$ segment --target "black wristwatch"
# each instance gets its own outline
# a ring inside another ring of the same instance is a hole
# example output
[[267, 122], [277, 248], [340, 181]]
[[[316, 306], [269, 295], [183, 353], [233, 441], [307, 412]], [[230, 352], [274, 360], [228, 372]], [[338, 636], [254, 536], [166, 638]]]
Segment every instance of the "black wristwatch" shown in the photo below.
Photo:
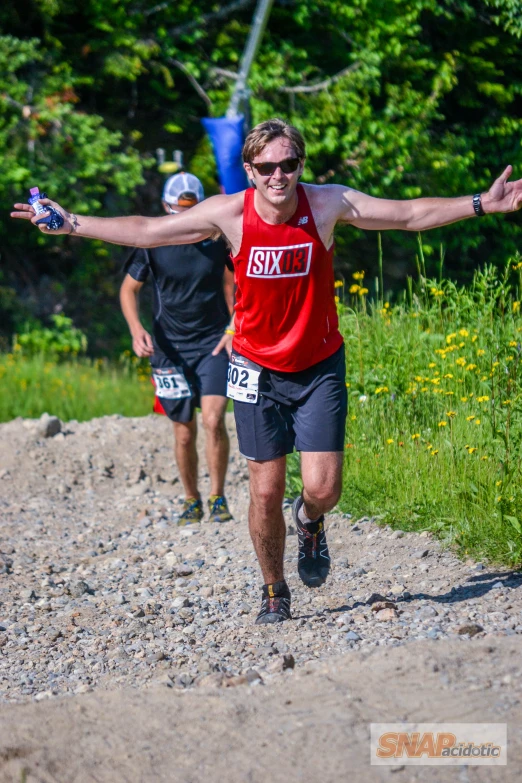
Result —
[[472, 201], [475, 214], [479, 217], [485, 216], [485, 213], [482, 207], [481, 200], [481, 194], [477, 192], [473, 197]]

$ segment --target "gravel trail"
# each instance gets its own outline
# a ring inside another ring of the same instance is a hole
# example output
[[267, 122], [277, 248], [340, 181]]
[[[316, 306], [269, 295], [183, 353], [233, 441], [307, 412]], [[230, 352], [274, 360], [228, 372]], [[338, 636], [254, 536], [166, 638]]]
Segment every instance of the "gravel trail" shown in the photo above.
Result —
[[[211, 747], [223, 746], [220, 723], [231, 714], [230, 748], [243, 720], [258, 749], [276, 742], [285, 763], [248, 755], [229, 774], [229, 780], [288, 780], [318, 780], [313, 765], [295, 755], [300, 724], [309, 742], [314, 729], [326, 744], [325, 726], [329, 726], [331, 763], [323, 767], [322, 781], [335, 780], [351, 769], [351, 780], [420, 780], [415, 769], [369, 769], [369, 720], [414, 719], [445, 720], [467, 714], [467, 722], [485, 720], [480, 704], [499, 720], [519, 723], [510, 735], [510, 765], [503, 770], [449, 770], [424, 780], [514, 780], [520, 778], [520, 711], [522, 607], [522, 574], [459, 560], [429, 536], [391, 531], [366, 518], [357, 520], [335, 512], [327, 516], [327, 533], [334, 569], [322, 590], [308, 591], [299, 581], [296, 570], [297, 538], [287, 509], [287, 576], [293, 599], [293, 620], [280, 626], [255, 626], [261, 579], [247, 530], [248, 484], [246, 462], [238, 453], [232, 418], [228, 420], [232, 449], [227, 492], [234, 523], [176, 528], [182, 490], [173, 461], [171, 428], [162, 416], [128, 419], [112, 416], [84, 423], [18, 419], [0, 426], [0, 777], [1, 781], [91, 781], [219, 780], [208, 773]], [[125, 742], [147, 745], [148, 715], [156, 702], [162, 749], [149, 741], [149, 755], [124, 754]], [[113, 746], [112, 763], [74, 766], [65, 749], [70, 741], [90, 759], [99, 719], [98, 753], [104, 758]], [[263, 737], [261, 711], [267, 710], [279, 716]], [[185, 735], [180, 716], [185, 709], [195, 723]], [[182, 732], [182, 745], [169, 744], [168, 731]], [[209, 489], [202, 456], [201, 469], [204, 502]], [[46, 718], [63, 728], [52, 739]], [[345, 747], [340, 738], [349, 727], [352, 734]], [[91, 731], [75, 738], [86, 720]], [[197, 756], [203, 735], [208, 747]], [[286, 764], [298, 777], [285, 775]]]

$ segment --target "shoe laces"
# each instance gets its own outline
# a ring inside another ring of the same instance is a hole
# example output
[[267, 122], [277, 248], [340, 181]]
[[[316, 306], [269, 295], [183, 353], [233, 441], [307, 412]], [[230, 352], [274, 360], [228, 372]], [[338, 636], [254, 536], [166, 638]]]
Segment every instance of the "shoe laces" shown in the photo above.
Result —
[[267, 596], [262, 599], [262, 609], [261, 614], [269, 614], [278, 613], [288, 615], [290, 607], [290, 599], [283, 596], [275, 596], [273, 597]]
[[305, 524], [301, 524], [299, 530], [302, 536], [302, 545], [307, 555], [316, 556], [313, 554], [317, 551], [318, 539], [324, 531], [324, 527], [321, 521], [316, 532], [311, 532]]
[[220, 510], [220, 509], [227, 510], [228, 510], [225, 497], [223, 496], [218, 496], [213, 500], [212, 505], [212, 511], [213, 513]]
[[182, 514], [188, 514], [199, 509], [201, 505], [201, 499], [195, 499], [191, 500], [184, 500], [184, 506]]

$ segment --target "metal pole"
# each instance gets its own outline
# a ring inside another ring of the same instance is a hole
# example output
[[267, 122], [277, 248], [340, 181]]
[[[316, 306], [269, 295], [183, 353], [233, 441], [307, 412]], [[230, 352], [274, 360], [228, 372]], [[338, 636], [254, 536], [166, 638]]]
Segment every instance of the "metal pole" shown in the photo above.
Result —
[[247, 82], [250, 70], [253, 62], [258, 51], [261, 40], [272, 6], [274, 0], [258, 0], [258, 2], [252, 23], [250, 32], [243, 53], [237, 80], [234, 89], [226, 114], [229, 118], [238, 116], [241, 102], [248, 97]]

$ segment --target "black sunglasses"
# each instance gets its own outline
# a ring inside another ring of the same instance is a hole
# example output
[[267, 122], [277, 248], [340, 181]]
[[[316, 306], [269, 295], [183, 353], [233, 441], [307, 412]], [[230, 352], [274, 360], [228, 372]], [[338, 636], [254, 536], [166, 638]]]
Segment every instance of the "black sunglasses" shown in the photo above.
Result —
[[261, 176], [271, 176], [279, 167], [284, 174], [292, 173], [296, 171], [300, 163], [300, 158], [296, 157], [292, 158], [288, 158], [278, 162], [269, 162], [257, 163], [251, 162], [250, 165], [256, 169]]

